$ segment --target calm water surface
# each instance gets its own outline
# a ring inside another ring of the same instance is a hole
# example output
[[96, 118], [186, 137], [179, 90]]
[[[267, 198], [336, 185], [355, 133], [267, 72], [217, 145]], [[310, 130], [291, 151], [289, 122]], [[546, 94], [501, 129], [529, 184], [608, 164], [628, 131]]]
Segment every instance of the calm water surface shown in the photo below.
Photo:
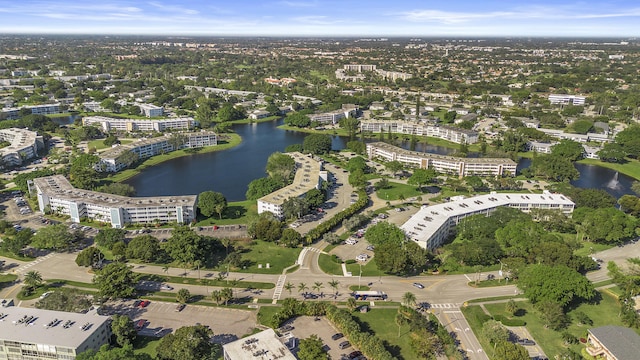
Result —
[[[242, 137], [242, 142], [239, 146], [225, 151], [200, 154], [174, 159], [146, 169], [125, 182], [135, 187], [138, 196], [188, 195], [210, 190], [223, 193], [229, 201], [244, 201], [248, 184], [255, 179], [266, 176], [264, 169], [269, 155], [277, 151], [282, 152], [290, 144], [301, 144], [307, 134], [279, 129], [276, 127], [282, 124], [282, 119], [277, 121], [254, 124], [239, 124], [233, 126], [234, 131]], [[572, 185], [583, 188], [603, 188], [617, 198], [625, 194], [631, 193], [630, 187], [633, 179], [609, 169], [592, 165], [575, 164], [581, 175]], [[453, 149], [427, 144], [417, 143], [416, 151], [424, 151], [446, 155], [456, 151]], [[333, 135], [332, 150], [340, 150], [346, 147], [346, 139]], [[518, 170], [530, 166], [530, 159], [522, 159], [518, 166]], [[409, 148], [409, 141], [400, 144], [405, 148]], [[478, 154], [469, 154], [474, 157]]]

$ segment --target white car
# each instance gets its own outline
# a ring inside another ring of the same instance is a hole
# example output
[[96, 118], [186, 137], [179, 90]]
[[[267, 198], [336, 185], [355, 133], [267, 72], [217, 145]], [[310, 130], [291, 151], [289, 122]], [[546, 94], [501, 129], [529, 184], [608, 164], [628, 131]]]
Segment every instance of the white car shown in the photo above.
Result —
[[346, 240], [345, 243], [349, 245], [354, 245], [358, 243], [358, 241], [354, 239], [350, 238]]
[[370, 257], [366, 254], [361, 254], [356, 257], [356, 261], [365, 261]]
[[169, 285], [165, 284], [164, 284], [162, 285], [161, 285], [160, 289], [163, 290], [167, 290], [169, 291], [175, 289]]

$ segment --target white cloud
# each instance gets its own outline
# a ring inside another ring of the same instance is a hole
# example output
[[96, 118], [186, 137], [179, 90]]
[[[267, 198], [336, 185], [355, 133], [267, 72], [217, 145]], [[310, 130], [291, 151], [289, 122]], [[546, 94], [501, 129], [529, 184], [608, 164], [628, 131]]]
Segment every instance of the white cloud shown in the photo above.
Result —
[[446, 11], [431, 9], [418, 9], [397, 13], [395, 14], [404, 20], [414, 22], [434, 22], [446, 24], [454, 24], [488, 20], [509, 20], [518, 21], [530, 19], [563, 20], [597, 19], [602, 18], [636, 17], [640, 17], [640, 8], [633, 8], [625, 10], [609, 11], [598, 11], [592, 7], [587, 8], [583, 7], [563, 6], [545, 7], [547, 6], [531, 6], [529, 7], [522, 7], [500, 11], [476, 12], [466, 12]]
[[293, 1], [286, 0], [282, 1], [279, 1], [278, 4], [283, 6], [294, 7], [299, 7], [297, 8], [304, 7], [317, 7], [318, 5], [319, 4], [315, 1], [311, 2], [305, 1]]
[[148, 4], [160, 10], [172, 13], [179, 13], [187, 15], [195, 15], [199, 14], [199, 11], [191, 9], [184, 8], [179, 6], [167, 5], [162, 4], [157, 2], [149, 2]]

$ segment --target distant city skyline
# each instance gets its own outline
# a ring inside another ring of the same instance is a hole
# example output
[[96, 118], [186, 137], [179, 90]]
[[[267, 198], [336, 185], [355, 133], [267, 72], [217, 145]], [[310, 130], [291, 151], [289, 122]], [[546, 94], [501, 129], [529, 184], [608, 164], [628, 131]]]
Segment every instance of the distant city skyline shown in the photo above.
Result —
[[226, 1], [206, 0], [166, 0], [146, 1], [106, 0], [98, 2], [82, 0], [0, 0], [0, 33], [67, 34], [93, 34], [251, 36], [443, 36], [457, 37], [499, 36], [618, 37], [631, 37], [640, 35], [640, 3], [630, 0], [590, 1], [513, 0], [457, 0], [451, 1], [403, 0], [392, 1], [372, 0], [245, 0]]

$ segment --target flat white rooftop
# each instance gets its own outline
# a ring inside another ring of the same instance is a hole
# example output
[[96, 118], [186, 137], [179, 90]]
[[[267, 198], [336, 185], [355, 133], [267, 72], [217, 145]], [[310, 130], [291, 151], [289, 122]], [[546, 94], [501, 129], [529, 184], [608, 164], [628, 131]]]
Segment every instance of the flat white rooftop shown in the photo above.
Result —
[[449, 202], [430, 206], [424, 206], [400, 227], [407, 235], [416, 242], [425, 244], [444, 224], [454, 217], [466, 216], [477, 213], [484, 213], [501, 206], [507, 206], [527, 210], [531, 208], [552, 209], [562, 210], [568, 207], [573, 211], [574, 203], [562, 194], [553, 194], [546, 191], [542, 194], [520, 193], [494, 193], [466, 198], [456, 199]]
[[296, 358], [280, 340], [273, 329], [268, 329], [259, 333], [234, 341], [223, 346], [225, 359], [238, 360], [249, 360], [253, 359], [258, 360], [295, 360]]
[[85, 314], [10, 306], [8, 307], [0, 308], [0, 339], [26, 343], [45, 344], [72, 348], [76, 349], [97, 329], [104, 323], [109, 321], [110, 317], [99, 315], [94, 310]]

